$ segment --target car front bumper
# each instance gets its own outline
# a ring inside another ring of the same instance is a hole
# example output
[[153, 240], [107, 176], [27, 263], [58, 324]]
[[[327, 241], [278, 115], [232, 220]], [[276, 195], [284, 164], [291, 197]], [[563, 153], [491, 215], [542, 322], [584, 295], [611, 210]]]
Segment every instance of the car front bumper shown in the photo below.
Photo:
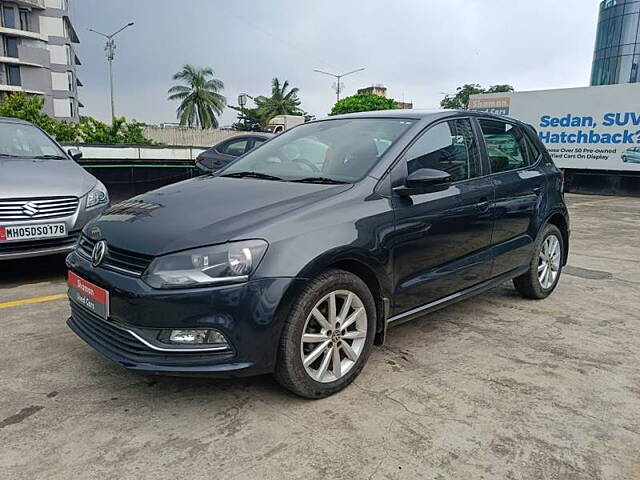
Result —
[[[110, 292], [110, 312], [108, 320], [104, 320], [78, 305], [71, 303], [71, 316], [67, 323], [72, 330], [96, 350], [125, 369], [161, 374], [221, 377], [254, 375], [273, 372], [275, 365], [284, 315], [280, 315], [281, 309], [286, 309], [291, 290], [304, 281], [288, 278], [266, 278], [253, 280], [243, 284], [184, 290], [154, 290], [139, 278], [92, 267], [89, 262], [72, 252], [67, 258], [67, 264], [71, 271]], [[211, 328], [220, 331], [227, 339], [229, 346], [227, 350], [213, 351], [173, 350], [170, 345], [162, 344], [156, 340], [161, 329]]]
[[42, 219], [35, 221], [26, 221], [1, 222], [1, 226], [34, 226], [53, 223], [64, 223], [69, 234], [65, 237], [48, 239], [7, 242], [0, 242], [0, 261], [7, 260], [14, 260], [60, 254], [66, 254], [73, 251], [80, 235], [82, 228], [91, 220], [102, 213], [109, 206], [107, 205], [89, 210], [84, 209], [84, 199], [82, 199], [76, 212], [72, 215], [66, 217]]

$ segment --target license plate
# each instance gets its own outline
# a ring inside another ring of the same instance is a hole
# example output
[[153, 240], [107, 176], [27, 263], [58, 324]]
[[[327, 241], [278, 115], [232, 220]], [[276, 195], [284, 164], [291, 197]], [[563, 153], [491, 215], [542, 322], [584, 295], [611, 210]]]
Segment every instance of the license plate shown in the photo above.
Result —
[[55, 223], [53, 224], [25, 225], [7, 226], [0, 226], [0, 242], [6, 242], [43, 239], [66, 237], [67, 233], [66, 225], [63, 223]]
[[69, 270], [68, 275], [68, 294], [71, 301], [85, 308], [103, 319], [107, 319], [109, 315], [109, 292], [106, 290], [80, 277]]

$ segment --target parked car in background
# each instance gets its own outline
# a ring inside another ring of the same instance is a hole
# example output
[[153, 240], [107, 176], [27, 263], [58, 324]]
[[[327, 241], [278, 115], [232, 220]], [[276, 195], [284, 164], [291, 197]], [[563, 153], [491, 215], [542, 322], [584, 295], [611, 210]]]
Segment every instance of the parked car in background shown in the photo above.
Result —
[[201, 170], [205, 172], [214, 172], [224, 167], [240, 156], [250, 151], [270, 139], [274, 135], [269, 133], [260, 133], [254, 132], [254, 133], [235, 136], [225, 140], [198, 155], [196, 159], [196, 166]]
[[81, 230], [89, 220], [100, 214], [108, 206], [109, 198], [105, 186], [75, 162], [83, 156], [79, 150], [71, 150], [67, 152], [42, 130], [28, 122], [14, 119], [0, 118], [0, 260], [6, 260], [70, 252], [74, 248]]
[[434, 113], [404, 110], [342, 115], [310, 122], [279, 135], [212, 176], [202, 176], [145, 194], [112, 208], [85, 227], [76, 251], [68, 256], [71, 309], [70, 328], [94, 348], [124, 368], [153, 373], [222, 376], [274, 373], [281, 385], [304, 397], [322, 398], [349, 385], [363, 369], [374, 344], [382, 345], [388, 329], [511, 280], [525, 298], [542, 299], [553, 293], [568, 257], [570, 224], [561, 189], [561, 175], [533, 128], [520, 122], [487, 114], [451, 111]]
[[640, 163], [640, 147], [634, 147], [627, 149], [622, 155], [622, 161], [625, 163]]

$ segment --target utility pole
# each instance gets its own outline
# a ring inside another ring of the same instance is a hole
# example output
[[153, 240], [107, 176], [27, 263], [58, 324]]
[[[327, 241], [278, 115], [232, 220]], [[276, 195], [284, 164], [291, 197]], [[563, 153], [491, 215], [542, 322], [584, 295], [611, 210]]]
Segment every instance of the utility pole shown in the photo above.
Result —
[[114, 87], [113, 74], [113, 61], [115, 57], [116, 43], [115, 45], [114, 37], [125, 29], [134, 25], [134, 21], [129, 23], [110, 35], [105, 34], [89, 28], [89, 31], [100, 35], [106, 38], [107, 40], [105, 47], [105, 52], [108, 63], [109, 69], [110, 98], [111, 108], [112, 123], [114, 123], [116, 118], [115, 113]]
[[315, 69], [314, 72], [323, 74], [334, 77], [337, 80], [336, 85], [336, 89], [337, 101], [341, 100], [340, 99], [341, 88], [341, 80], [342, 78], [355, 73], [365, 70], [364, 67], [346, 73], [340, 74], [335, 74]]

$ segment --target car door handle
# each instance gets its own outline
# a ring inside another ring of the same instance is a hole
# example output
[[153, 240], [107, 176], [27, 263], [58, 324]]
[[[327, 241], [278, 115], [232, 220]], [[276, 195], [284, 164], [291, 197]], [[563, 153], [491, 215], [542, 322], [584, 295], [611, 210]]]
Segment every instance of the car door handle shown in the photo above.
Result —
[[482, 199], [481, 201], [476, 204], [476, 208], [481, 212], [483, 212], [483, 213], [488, 211], [490, 206], [490, 203], [488, 199]]

